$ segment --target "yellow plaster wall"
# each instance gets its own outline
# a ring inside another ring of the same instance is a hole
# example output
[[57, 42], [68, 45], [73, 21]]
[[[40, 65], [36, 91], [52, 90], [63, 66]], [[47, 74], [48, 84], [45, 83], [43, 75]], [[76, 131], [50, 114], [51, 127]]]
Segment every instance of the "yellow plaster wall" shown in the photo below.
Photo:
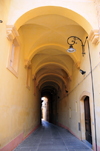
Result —
[[[6, 37], [6, 28], [7, 18], [9, 6], [10, 1], [6, 1], [2, 0], [3, 1], [0, 1], [0, 14], [2, 15], [0, 19], [2, 19], [4, 23], [0, 24], [0, 72], [0, 121], [0, 148], [1, 148], [7, 144], [16, 137], [20, 134], [23, 133], [24, 137], [29, 134], [29, 132], [35, 128], [40, 122], [40, 94], [37, 88], [36, 94], [38, 95], [34, 96], [34, 84], [31, 77], [31, 87], [29, 91], [26, 87], [26, 77], [27, 71], [24, 67], [23, 47], [21, 44], [20, 56], [18, 78], [17, 78], [6, 68], [8, 55], [8, 52], [10, 48], [9, 42]], [[21, 38], [21, 33], [19, 30], [20, 36]]]
[[[81, 74], [77, 68], [73, 64], [72, 79], [71, 81], [68, 81], [68, 85], [67, 89], [69, 93], [64, 98], [64, 93], [65, 89], [63, 89], [60, 95], [60, 99], [58, 101], [58, 123], [60, 123], [65, 126], [69, 128], [78, 138], [82, 139], [82, 133], [78, 128], [78, 123], [81, 122], [81, 112], [80, 103], [81, 99], [80, 97], [83, 92], [86, 94], [89, 93], [90, 93], [90, 103], [91, 121], [92, 132], [93, 146], [95, 142], [94, 129], [94, 116], [93, 109], [94, 111], [93, 102], [92, 91], [91, 82], [90, 67], [88, 51], [87, 45], [87, 43], [85, 48], [86, 50], [86, 54], [85, 56], [81, 58], [81, 66], [80, 68], [85, 71], [86, 71], [86, 73], [85, 75], [81, 75]], [[97, 145], [100, 146], [100, 127], [99, 129], [100, 121], [100, 81], [99, 77], [100, 73], [100, 44], [98, 45], [94, 45], [89, 42], [92, 62], [93, 77], [94, 89], [95, 104], [96, 116], [97, 134]], [[70, 119], [70, 114], [71, 114], [71, 118]], [[70, 112], [69, 110], [71, 110], [71, 113]], [[86, 91], [86, 93], [85, 92], [83, 91]]]
[[98, 0], [94, 0], [95, 5], [97, 14], [98, 21], [99, 27], [100, 30], [100, 1]]

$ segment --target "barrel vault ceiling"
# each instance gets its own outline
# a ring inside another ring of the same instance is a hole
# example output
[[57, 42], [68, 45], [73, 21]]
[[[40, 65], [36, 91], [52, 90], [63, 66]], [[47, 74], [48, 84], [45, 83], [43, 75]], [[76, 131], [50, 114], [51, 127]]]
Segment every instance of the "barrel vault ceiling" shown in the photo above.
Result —
[[44, 87], [49, 86], [47, 85], [54, 87], [58, 86], [61, 90], [63, 84], [65, 84], [65, 89], [67, 86], [67, 81], [72, 78], [72, 72], [73, 64], [74, 64], [79, 68], [82, 55], [81, 52], [81, 45], [75, 45], [76, 52], [72, 53], [68, 53], [67, 50], [69, 47], [67, 43], [67, 38], [70, 36], [77, 36], [84, 40], [84, 35], [85, 37], [86, 33], [83, 28], [79, 26], [76, 22], [65, 17], [53, 14], [52, 15], [48, 15], [38, 16], [32, 19], [27, 21], [24, 25], [20, 27], [20, 29], [22, 33], [23, 42], [24, 56], [25, 62], [26, 60], [31, 61], [32, 71], [32, 77], [36, 79], [37, 85], [40, 89]]

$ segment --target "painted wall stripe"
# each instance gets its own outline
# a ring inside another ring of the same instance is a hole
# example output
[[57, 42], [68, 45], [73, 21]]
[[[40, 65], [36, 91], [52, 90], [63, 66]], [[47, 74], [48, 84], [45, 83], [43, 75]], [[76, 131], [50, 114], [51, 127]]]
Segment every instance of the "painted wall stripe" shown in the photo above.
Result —
[[23, 137], [23, 133], [22, 133], [19, 135], [5, 146], [4, 147], [0, 149], [0, 151], [13, 151], [14, 149], [15, 148], [24, 140], [32, 133], [40, 126], [40, 124], [36, 126], [24, 139]]

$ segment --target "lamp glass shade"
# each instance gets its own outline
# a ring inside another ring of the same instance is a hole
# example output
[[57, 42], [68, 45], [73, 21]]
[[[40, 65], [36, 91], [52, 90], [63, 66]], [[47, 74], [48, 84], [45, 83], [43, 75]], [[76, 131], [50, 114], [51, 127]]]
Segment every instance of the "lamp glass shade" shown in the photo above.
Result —
[[67, 49], [67, 52], [72, 53], [76, 51], [73, 47], [71, 44], [69, 49]]

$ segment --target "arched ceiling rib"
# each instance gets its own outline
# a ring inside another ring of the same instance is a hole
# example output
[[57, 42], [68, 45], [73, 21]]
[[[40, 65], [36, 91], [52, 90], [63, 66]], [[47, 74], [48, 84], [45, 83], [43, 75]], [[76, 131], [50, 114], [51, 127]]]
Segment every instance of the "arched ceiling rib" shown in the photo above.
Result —
[[54, 62], [47, 62], [49, 63], [45, 63], [39, 66], [33, 71], [32, 72], [33, 75], [37, 75], [36, 74], [40, 69], [44, 69], [45, 67], [49, 69], [50, 69], [49, 64], [51, 67], [52, 69], [53, 67], [54, 66], [59, 67], [59, 68], [64, 70], [68, 75], [69, 79], [70, 78], [72, 77], [72, 73], [67, 69], [67, 67], [57, 62], [58, 63]]
[[60, 81], [55, 80], [51, 79], [52, 80], [45, 80], [39, 84], [39, 90], [44, 83], [45, 83], [45, 84], [50, 86], [51, 85], [53, 84], [51, 83], [57, 84], [59, 87], [61, 91], [62, 87], [62, 86]]
[[46, 77], [52, 76], [53, 77], [60, 78], [64, 83], [67, 88], [67, 77], [66, 79], [60, 75], [56, 73], [46, 73], [42, 75], [37, 79], [37, 84], [40, 84], [38, 83], [42, 81], [40, 80]]
[[43, 89], [41, 86], [41, 96], [48, 96], [49, 93], [49, 95], [53, 95], [57, 94], [58, 86], [56, 87], [53, 85], [49, 86], [51, 85], [47, 86], [43, 86]]
[[49, 90], [51, 89], [51, 91], [54, 90], [55, 91], [56, 89], [56, 91], [60, 90], [61, 86], [60, 88], [59, 85], [57, 82], [53, 81], [52, 82], [50, 81], [46, 81], [40, 85], [40, 89], [41, 93], [43, 91], [45, 91], [46, 87], [48, 91]]
[[[79, 62], [81, 58], [81, 47], [76, 47], [79, 45], [77, 45], [74, 47], [78, 50], [75, 53], [70, 55], [66, 50], [67, 50], [69, 46], [67, 43], [67, 38], [72, 35], [72, 34], [77, 36], [83, 39], [84, 35], [85, 35], [85, 31], [77, 24], [76, 24], [68, 19], [68, 22], [66, 23], [67, 18], [64, 18], [62, 22], [61, 19], [62, 18], [57, 17], [58, 22], [60, 22], [59, 28], [57, 28], [55, 27], [56, 21], [52, 18], [55, 18], [56, 20], [56, 16], [53, 16], [49, 19], [49, 16], [46, 16], [44, 20], [43, 18], [44, 24], [45, 24], [47, 20], [49, 20], [48, 23], [52, 22], [52, 26], [50, 28], [50, 24], [48, 28], [42, 25], [42, 26], [37, 24], [38, 25], [31, 24], [33, 23], [27, 25], [27, 24], [21, 27], [22, 32], [23, 30], [24, 48], [25, 56], [25, 60], [31, 60], [34, 55], [42, 50], [46, 51], [46, 49], [57, 49], [63, 53], [63, 52], [66, 54], [71, 56], [75, 63]], [[38, 23], [41, 22], [42, 17], [38, 17]], [[35, 21], [33, 18], [34, 23], [36, 20], [36, 24], [37, 23], [37, 22], [36, 18]], [[69, 21], [69, 25], [68, 23]], [[62, 26], [61, 24], [62, 23]], [[48, 24], [47, 25], [48, 27]]]
[[[56, 55], [60, 54], [58, 55], [66, 55], [70, 56], [75, 63], [76, 64], [77, 64], [81, 61], [80, 60], [75, 54], [76, 53], [72, 53], [72, 54], [67, 52], [67, 50], [65, 46], [58, 44], [45, 44], [41, 46], [40, 46], [35, 49], [34, 48], [34, 52], [33, 50], [29, 55], [30, 56], [25, 59], [28, 60], [32, 60], [32, 58], [38, 53], [39, 54], [43, 53], [41, 54], [47, 54], [49, 50], [49, 54], [51, 55], [51, 51], [53, 51], [53, 55], [55, 52]], [[66, 42], [67, 44], [67, 39]]]

